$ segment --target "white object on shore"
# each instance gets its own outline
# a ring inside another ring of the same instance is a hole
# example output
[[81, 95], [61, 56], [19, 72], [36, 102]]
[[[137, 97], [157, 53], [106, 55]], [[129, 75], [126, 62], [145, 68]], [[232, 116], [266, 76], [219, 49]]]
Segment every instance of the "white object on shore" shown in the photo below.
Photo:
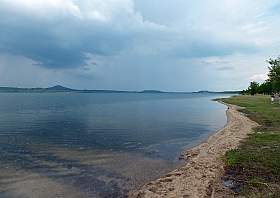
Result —
[[271, 101], [272, 103], [277, 102], [279, 102], [280, 104], [280, 95], [278, 93], [271, 96]]

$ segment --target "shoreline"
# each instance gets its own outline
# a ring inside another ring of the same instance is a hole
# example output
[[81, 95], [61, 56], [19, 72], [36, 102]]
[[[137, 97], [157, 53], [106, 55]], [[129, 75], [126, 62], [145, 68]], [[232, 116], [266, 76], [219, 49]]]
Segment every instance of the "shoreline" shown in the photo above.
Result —
[[181, 158], [185, 160], [186, 164], [179, 168], [154, 181], [147, 183], [138, 190], [129, 193], [129, 198], [149, 198], [172, 197], [189, 197], [193, 198], [198, 197], [215, 197], [215, 187], [220, 183], [218, 180], [224, 171], [223, 166], [222, 156], [227, 151], [237, 147], [242, 139], [246, 138], [248, 134], [252, 133], [254, 128], [259, 125], [238, 111], [241, 107], [220, 102], [228, 107], [226, 112], [227, 118], [227, 122], [224, 127], [208, 137], [208, 139], [200, 144], [187, 150], [183, 153]]

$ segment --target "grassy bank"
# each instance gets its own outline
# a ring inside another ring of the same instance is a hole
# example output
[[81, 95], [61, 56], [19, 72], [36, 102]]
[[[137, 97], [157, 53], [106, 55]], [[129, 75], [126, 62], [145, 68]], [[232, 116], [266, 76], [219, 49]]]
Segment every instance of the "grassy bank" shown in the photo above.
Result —
[[222, 99], [222, 101], [230, 104], [234, 104], [245, 108], [240, 110], [253, 120], [259, 123], [260, 127], [256, 128], [254, 133], [244, 140], [238, 149], [228, 151], [224, 157], [226, 168], [225, 178], [232, 180], [235, 182], [234, 188], [238, 193], [247, 197], [280, 197], [280, 104], [271, 104], [269, 96], [235, 96], [227, 99]]

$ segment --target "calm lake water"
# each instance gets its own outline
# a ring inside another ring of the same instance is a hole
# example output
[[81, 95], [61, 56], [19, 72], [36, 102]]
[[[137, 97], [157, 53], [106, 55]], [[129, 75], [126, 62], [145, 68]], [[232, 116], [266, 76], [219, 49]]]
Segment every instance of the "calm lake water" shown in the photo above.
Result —
[[0, 197], [6, 198], [44, 197], [122, 197], [130, 190], [136, 188], [153, 179], [157, 178], [180, 165], [178, 157], [183, 150], [205, 140], [209, 135], [225, 125], [226, 121], [225, 106], [210, 100], [223, 95], [211, 94], [167, 94], [107, 93], [103, 94], [69, 93], [36, 94], [22, 93], [0, 93]]

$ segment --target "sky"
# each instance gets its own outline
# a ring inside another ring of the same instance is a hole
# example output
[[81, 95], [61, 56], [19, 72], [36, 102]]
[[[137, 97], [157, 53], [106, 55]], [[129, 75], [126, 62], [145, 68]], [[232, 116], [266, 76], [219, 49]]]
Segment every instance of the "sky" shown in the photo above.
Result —
[[11, 0], [0, 0], [0, 86], [31, 87], [47, 87], [59, 84], [68, 87], [80, 89], [101, 89], [134, 90], [154, 89], [167, 91], [228, 90], [240, 90], [246, 88], [251, 80], [260, 82], [266, 79], [267, 67], [266, 60], [280, 55], [280, 0]]

